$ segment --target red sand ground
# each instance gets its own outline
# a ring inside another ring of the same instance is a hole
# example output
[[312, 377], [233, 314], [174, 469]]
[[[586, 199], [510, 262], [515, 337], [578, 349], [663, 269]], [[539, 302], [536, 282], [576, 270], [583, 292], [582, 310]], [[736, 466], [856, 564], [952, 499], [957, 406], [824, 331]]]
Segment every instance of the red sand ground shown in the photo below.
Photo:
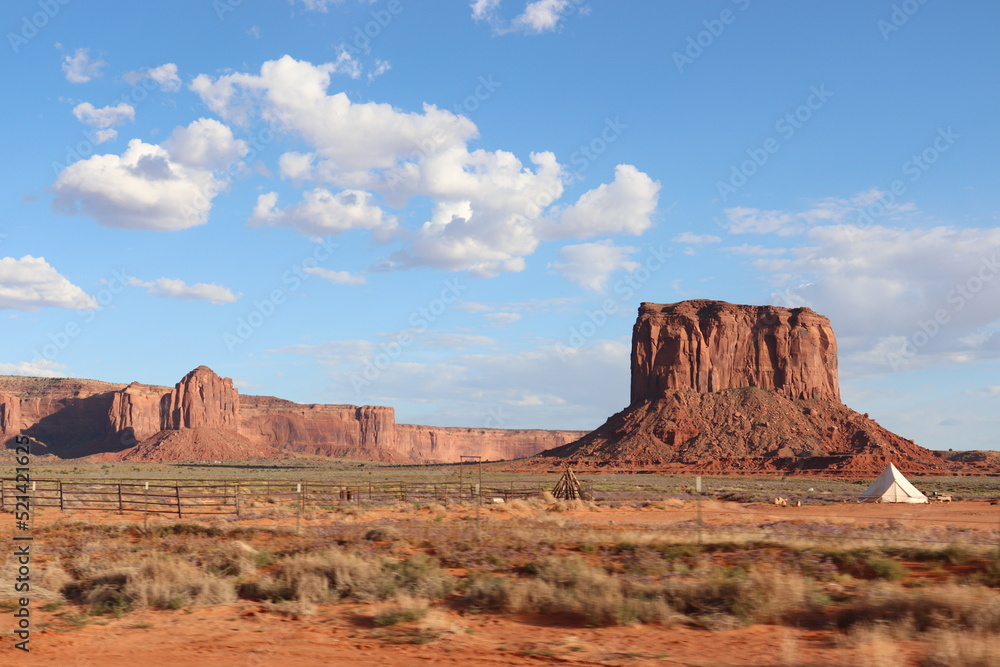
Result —
[[[260, 603], [241, 601], [233, 605], [174, 611], [137, 611], [78, 629], [69, 627], [52, 613], [33, 608], [31, 653], [13, 650], [8, 616], [0, 643], [0, 665], [114, 666], [146, 663], [176, 667], [203, 665], [382, 665], [393, 667], [428, 664], [445, 665], [519, 665], [542, 664], [599, 665], [859, 665], [864, 661], [860, 649], [847, 647], [831, 632], [764, 625], [715, 632], [683, 626], [666, 628], [654, 625], [602, 628], [575, 627], [557, 619], [464, 613], [438, 608], [422, 622], [379, 628], [371, 620], [378, 607], [350, 604], [321, 606], [315, 615], [292, 618], [269, 610]], [[702, 507], [705, 519], [712, 524], [758, 523], [769, 520], [831, 521], [864, 524], [897, 521], [905, 525], [933, 522], [988, 531], [1000, 527], [1000, 508], [984, 503], [967, 502], [921, 506], [848, 504], [792, 508], [706, 501]], [[694, 506], [677, 509], [614, 509], [559, 513], [567, 520], [614, 529], [649, 526], [695, 518]], [[103, 522], [138, 521], [141, 517], [89, 512], [85, 519]], [[429, 644], [407, 643], [419, 627], [441, 634]], [[916, 644], [898, 644], [909, 660], [892, 664], [915, 664], [920, 650]], [[36, 515], [36, 525], [48, 524], [66, 516], [49, 510]], [[516, 520], [525, 513], [490, 513], [490, 517]], [[450, 519], [465, 512], [450, 512]], [[323, 517], [306, 523], [329, 521]], [[265, 525], [259, 520], [243, 523]]]

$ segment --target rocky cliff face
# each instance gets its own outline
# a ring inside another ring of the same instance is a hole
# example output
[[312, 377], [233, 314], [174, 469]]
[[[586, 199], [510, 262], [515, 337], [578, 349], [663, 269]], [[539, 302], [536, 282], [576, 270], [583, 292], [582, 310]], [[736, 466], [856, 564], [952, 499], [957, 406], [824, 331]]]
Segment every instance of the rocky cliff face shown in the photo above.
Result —
[[5, 393], [0, 393], [0, 444], [4, 444], [15, 436], [20, 434], [21, 423], [20, 402], [20, 398], [14, 395]]
[[829, 320], [807, 308], [790, 309], [773, 306], [736, 305], [718, 301], [694, 300], [667, 305], [643, 303], [633, 329], [631, 405], [659, 399], [673, 392], [688, 390], [705, 393], [750, 386], [771, 390], [789, 399], [840, 400], [837, 370], [837, 344]]
[[169, 419], [164, 428], [174, 430], [203, 427], [229, 429], [235, 430], [239, 423], [239, 395], [230, 378], [221, 378], [206, 366], [199, 366], [184, 377], [175, 387], [169, 398]]
[[173, 461], [182, 460], [231, 460], [304, 454], [399, 463], [454, 462], [463, 454], [475, 454], [491, 460], [528, 456], [582, 436], [584, 432], [451, 428], [397, 424], [391, 406], [304, 405], [268, 396], [240, 396], [229, 378], [221, 378], [204, 365], [187, 374], [173, 389], [134, 382], [126, 386], [87, 380], [31, 378], [0, 376], [0, 427], [14, 435], [22, 428], [39, 443], [36, 451], [66, 458], [96, 454], [107, 460]]
[[142, 384], [134, 382], [119, 391], [113, 392], [108, 418], [111, 430], [116, 433], [130, 432], [136, 441], [141, 441], [168, 427], [170, 420], [169, 414], [171, 394], [165, 394], [163, 387]]
[[956, 472], [963, 468], [891, 432], [840, 403], [835, 337], [828, 319], [806, 308], [737, 305], [715, 301], [695, 300], [672, 304], [641, 304], [633, 332], [631, 404], [584, 438], [539, 454], [525, 467], [566, 463], [583, 468], [650, 469], [681, 473], [807, 472], [824, 474], [877, 475], [890, 460], [906, 472]]
[[584, 435], [582, 431], [483, 429], [452, 427], [439, 427], [401, 424], [396, 426], [397, 448], [401, 455], [422, 463], [438, 463], [459, 461], [462, 455], [481, 456], [484, 461], [497, 461], [531, 456], [541, 451], [570, 442]]

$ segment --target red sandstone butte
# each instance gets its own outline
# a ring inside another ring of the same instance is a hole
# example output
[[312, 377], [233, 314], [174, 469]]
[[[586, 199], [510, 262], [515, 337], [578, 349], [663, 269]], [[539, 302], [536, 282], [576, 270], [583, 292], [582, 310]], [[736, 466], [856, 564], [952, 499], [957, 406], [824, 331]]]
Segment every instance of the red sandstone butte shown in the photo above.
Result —
[[184, 377], [170, 394], [167, 428], [174, 430], [207, 427], [236, 430], [238, 424], [240, 404], [238, 391], [234, 388], [231, 378], [221, 378], [206, 366], [199, 366]]
[[893, 433], [841, 403], [837, 371], [837, 344], [829, 319], [809, 309], [730, 304], [722, 301], [694, 300], [671, 304], [642, 303], [633, 330], [631, 404], [584, 438], [539, 454], [519, 465], [526, 468], [566, 463], [575, 467], [691, 473], [803, 472], [852, 476], [878, 474], [890, 460], [908, 473], [959, 472], [968, 469], [966, 464], [950, 460]]
[[687, 390], [704, 393], [751, 386], [773, 391], [789, 399], [840, 400], [837, 366], [837, 344], [829, 319], [807, 308], [790, 309], [773, 306], [739, 306], [720, 301], [693, 300], [667, 305], [642, 303], [633, 330], [631, 404], [662, 398], [669, 393]]

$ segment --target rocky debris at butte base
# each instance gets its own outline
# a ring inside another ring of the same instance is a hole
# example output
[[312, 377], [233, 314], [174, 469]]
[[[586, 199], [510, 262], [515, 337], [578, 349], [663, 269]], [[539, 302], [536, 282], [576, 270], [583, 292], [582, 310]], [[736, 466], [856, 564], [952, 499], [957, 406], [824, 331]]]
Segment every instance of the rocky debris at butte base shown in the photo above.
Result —
[[890, 460], [906, 473], [964, 474], [988, 472], [995, 462], [948, 460], [949, 453], [936, 453], [889, 431], [868, 417], [852, 410], [840, 401], [837, 367], [837, 341], [828, 319], [807, 308], [742, 305], [710, 300], [693, 300], [670, 304], [642, 303], [633, 329], [630, 405], [583, 438], [515, 464], [525, 470], [567, 465], [582, 469], [722, 473], [801, 473], [852, 476], [877, 475]]

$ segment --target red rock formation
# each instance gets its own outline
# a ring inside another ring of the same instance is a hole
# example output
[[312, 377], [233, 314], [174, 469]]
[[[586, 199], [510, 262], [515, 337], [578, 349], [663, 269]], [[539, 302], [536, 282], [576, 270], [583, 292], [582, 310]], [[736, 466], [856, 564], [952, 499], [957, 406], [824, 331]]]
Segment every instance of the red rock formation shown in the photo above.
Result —
[[130, 432], [137, 442], [150, 437], [168, 426], [169, 395], [165, 394], [162, 387], [141, 384], [136, 381], [121, 390], [114, 393], [108, 417], [112, 432]]
[[4, 444], [15, 436], [20, 434], [21, 424], [20, 397], [14, 395], [5, 393], [0, 393], [0, 445]]
[[163, 428], [176, 430], [180, 429], [204, 427], [230, 429], [237, 430], [239, 423], [239, 395], [230, 378], [221, 378], [206, 366], [199, 366], [184, 377], [176, 386], [170, 397], [168, 422]]
[[576, 441], [544, 452], [520, 467], [552, 466], [555, 461], [585, 468], [653, 469], [671, 472], [802, 472], [868, 475], [879, 473], [890, 460], [906, 472], [942, 472], [962, 469], [964, 464], [948, 461], [885, 429], [840, 403], [837, 375], [836, 340], [828, 319], [808, 309], [734, 305], [723, 302], [698, 300], [671, 304], [641, 304], [633, 333], [631, 405], [594, 431]]
[[462, 428], [396, 424], [393, 408], [380, 406], [326, 405], [302, 405], [271, 397], [243, 396], [241, 406], [241, 433], [257, 444], [284, 443], [293, 451], [308, 454], [404, 463], [456, 462], [463, 455], [481, 455], [486, 461], [524, 457], [568, 442], [585, 434], [581, 431], [560, 431]]
[[[173, 388], [135, 383], [126, 386], [87, 380], [30, 378], [0, 375], [0, 391], [12, 397], [0, 405], [9, 406], [20, 396], [21, 426], [45, 448], [63, 458], [97, 454], [103, 460], [223, 460], [304, 454], [398, 463], [454, 462], [463, 454], [481, 455], [487, 460], [527, 456], [582, 436], [584, 432], [451, 428], [395, 424], [394, 408], [382, 406], [304, 405], [268, 396], [240, 396], [230, 381], [201, 366], [190, 373]], [[15, 407], [0, 408], [0, 415], [13, 415]]]
[[464, 455], [482, 456], [484, 461], [493, 461], [527, 457], [544, 450], [564, 444], [584, 435], [583, 431], [483, 429], [452, 427], [438, 427], [400, 424], [395, 427], [399, 453], [414, 461], [425, 463], [456, 462]]
[[821, 399], [839, 401], [836, 340], [829, 320], [807, 308], [788, 309], [774, 306], [746, 306], [717, 301], [693, 300], [667, 305], [642, 303], [633, 329], [631, 401], [633, 405], [663, 397], [672, 392], [688, 390], [704, 393], [749, 386], [772, 390], [790, 399]]

